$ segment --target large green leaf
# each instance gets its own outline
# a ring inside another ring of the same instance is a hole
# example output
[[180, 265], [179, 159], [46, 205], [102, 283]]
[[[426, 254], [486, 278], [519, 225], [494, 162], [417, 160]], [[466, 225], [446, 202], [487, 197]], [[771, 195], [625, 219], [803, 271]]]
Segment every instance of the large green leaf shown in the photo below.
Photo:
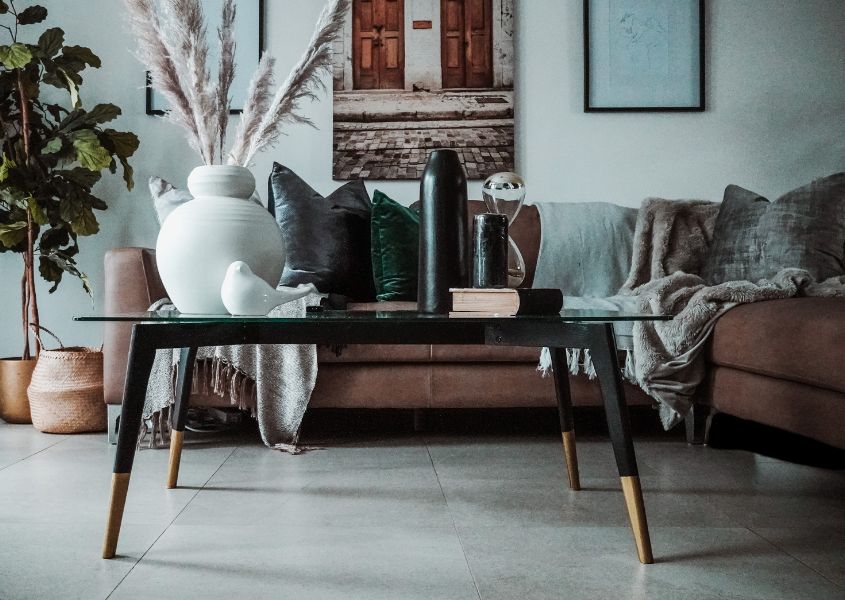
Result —
[[63, 220], [70, 224], [71, 230], [74, 234], [86, 236], [98, 233], [99, 229], [99, 225], [90, 205], [81, 198], [64, 198], [61, 204], [60, 213]]
[[72, 106], [75, 108], [80, 108], [81, 104], [77, 82], [73, 78], [69, 73], [62, 69], [59, 69], [59, 73], [65, 77], [66, 87], [70, 93]]
[[102, 146], [95, 132], [83, 129], [72, 133], [73, 145], [76, 151], [77, 160], [80, 162], [81, 166], [92, 171], [99, 171], [108, 167], [112, 159], [109, 151]]
[[45, 225], [49, 223], [49, 219], [43, 211], [42, 208], [34, 197], [30, 195], [27, 200], [28, 208], [34, 222], [39, 225]]
[[73, 169], [67, 170], [58, 170], [55, 173], [63, 177], [67, 180], [89, 191], [101, 178], [101, 171], [93, 171], [80, 167], [74, 167]]
[[85, 64], [95, 68], [101, 68], [101, 61], [99, 57], [95, 55], [90, 48], [79, 46], [65, 46], [62, 52], [63, 56], [68, 60]]
[[58, 287], [64, 273], [64, 270], [60, 267], [46, 255], [41, 255], [39, 258], [39, 273], [43, 279], [53, 284], [50, 288], [48, 293], [53, 293]]
[[8, 248], [12, 248], [24, 240], [27, 236], [27, 222], [23, 221], [24, 222], [0, 223], [0, 244]]
[[127, 191], [132, 191], [134, 187], [134, 170], [129, 164], [126, 158], [119, 156], [119, 160], [123, 168], [123, 178], [127, 187]]
[[[89, 279], [85, 273], [79, 270], [75, 261], [68, 254], [61, 252], [54, 252], [47, 255], [41, 255], [39, 262], [39, 270], [44, 278], [55, 283], [50, 290], [50, 294], [57, 288], [58, 284], [61, 280], [62, 273], [65, 272], [79, 278], [86, 293], [93, 298], [93, 292]], [[51, 278], [45, 276], [45, 270]], [[45, 262], [50, 263], [50, 265], [45, 265]]]
[[64, 43], [64, 31], [60, 28], [48, 28], [39, 38], [38, 43], [38, 48], [42, 56], [46, 58], [50, 58], [57, 54], [61, 49]]
[[19, 24], [24, 25], [39, 23], [45, 20], [48, 14], [47, 9], [39, 5], [33, 5], [25, 9], [18, 14], [18, 18], [17, 20]]
[[109, 122], [118, 117], [121, 113], [121, 109], [114, 104], [102, 103], [95, 106], [89, 111], [88, 111], [84, 118], [87, 123], [94, 124], [101, 124]]
[[33, 57], [29, 48], [26, 44], [18, 43], [14, 43], [9, 46], [0, 46], [0, 62], [8, 69], [18, 69], [23, 67], [30, 63]]
[[27, 195], [21, 190], [16, 187], [7, 184], [0, 186], [0, 204], [4, 204], [9, 208], [22, 208], [26, 206]]
[[55, 154], [61, 151], [63, 147], [63, 139], [60, 137], [55, 137], [47, 142], [41, 153], [44, 155], [48, 155]]
[[139, 146], [140, 142], [138, 138], [134, 133], [117, 131], [112, 129], [107, 129], [103, 132], [107, 138], [107, 143], [112, 151], [120, 157], [126, 158], [131, 157], [135, 153]]
[[9, 6], [5, 1], [1, 0], [0, 1], [0, 14], [7, 14], [9, 11]]
[[9, 158], [4, 152], [2, 163], [0, 163], [0, 182], [6, 181], [9, 177], [11, 169], [18, 167], [13, 159]]

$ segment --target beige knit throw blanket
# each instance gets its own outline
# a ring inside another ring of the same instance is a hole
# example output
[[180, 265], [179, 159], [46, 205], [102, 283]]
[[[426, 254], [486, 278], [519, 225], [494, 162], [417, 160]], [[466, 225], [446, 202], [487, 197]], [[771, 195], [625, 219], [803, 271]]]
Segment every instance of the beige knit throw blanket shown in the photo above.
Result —
[[[796, 268], [784, 269], [769, 280], [727, 282], [708, 287], [699, 274], [706, 258], [719, 208], [719, 204], [697, 200], [668, 200], [649, 198], [644, 201], [638, 213], [630, 273], [619, 294], [636, 298], [638, 312], [675, 316], [671, 321], [647, 321], [635, 323], [633, 329], [633, 350], [628, 352], [625, 368], [626, 378], [635, 383], [658, 402], [661, 421], [666, 430], [682, 421], [690, 409], [694, 392], [705, 376], [703, 349], [718, 317], [739, 304], [799, 296], [845, 296], [845, 276], [816, 283], [806, 270]], [[577, 365], [570, 364], [570, 371], [582, 371], [595, 376], [589, 357], [585, 355]]]
[[[203, 347], [198, 349], [192, 385], [194, 393], [213, 394], [229, 397], [233, 406], [249, 411], [257, 419], [262, 440], [268, 447], [292, 453], [299, 453], [298, 439], [300, 426], [316, 381], [317, 369], [316, 345], [291, 345], [246, 345]], [[146, 396], [144, 410], [145, 433], [151, 433], [151, 444], [155, 444], [158, 431], [164, 437], [167, 432], [167, 416], [175, 398], [174, 381], [179, 359], [179, 349], [157, 351]], [[269, 317], [304, 317], [307, 306], [319, 304], [322, 296], [314, 294], [280, 306], [269, 313]], [[151, 310], [168, 309], [166, 299], [153, 304]]]

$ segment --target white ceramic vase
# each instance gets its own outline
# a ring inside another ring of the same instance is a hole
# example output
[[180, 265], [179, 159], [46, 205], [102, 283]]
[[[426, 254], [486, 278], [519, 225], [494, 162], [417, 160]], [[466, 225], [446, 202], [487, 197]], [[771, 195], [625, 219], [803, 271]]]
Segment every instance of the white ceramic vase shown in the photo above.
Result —
[[160, 276], [170, 299], [182, 314], [228, 314], [221, 298], [221, 287], [228, 268], [233, 262], [242, 261], [257, 275], [274, 288], [279, 284], [285, 260], [284, 240], [276, 221], [266, 209], [249, 200], [255, 190], [255, 181], [250, 171], [243, 167], [216, 165], [196, 167], [188, 177], [188, 188], [194, 198], [173, 211], [163, 224], [156, 244], [156, 260]]

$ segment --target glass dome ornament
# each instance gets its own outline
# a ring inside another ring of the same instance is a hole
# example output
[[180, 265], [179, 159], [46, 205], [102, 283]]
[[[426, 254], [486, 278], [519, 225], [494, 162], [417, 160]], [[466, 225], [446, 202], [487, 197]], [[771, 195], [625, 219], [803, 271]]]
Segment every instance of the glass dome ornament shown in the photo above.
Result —
[[[508, 226], [511, 228], [523, 205], [526, 194], [525, 182], [521, 176], [512, 172], [500, 172], [489, 177], [484, 183], [482, 189], [482, 196], [488, 211], [495, 214], [502, 214], [508, 216]], [[513, 240], [509, 235], [508, 262], [508, 287], [516, 288], [522, 285], [526, 276], [526, 268], [522, 253]]]

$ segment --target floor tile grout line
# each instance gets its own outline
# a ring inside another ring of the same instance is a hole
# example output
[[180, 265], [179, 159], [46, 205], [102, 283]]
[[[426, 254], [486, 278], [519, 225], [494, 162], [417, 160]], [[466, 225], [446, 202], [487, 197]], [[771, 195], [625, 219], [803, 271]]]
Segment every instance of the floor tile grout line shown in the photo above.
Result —
[[835, 581], [826, 576], [826, 575], [790, 552], [751, 527], [746, 525], [745, 528], [753, 534], [784, 554], [788, 556], [815, 573], [838, 588], [842, 588], [843, 586]]
[[120, 579], [112, 590], [111, 590], [104, 600], [109, 600], [118, 588], [152, 548], [161, 538], [188, 507], [196, 497], [205, 487], [208, 483], [219, 471], [237, 450], [235, 445], [221, 463], [199, 488], [195, 492], [186, 503], [161, 532], [156, 538], [141, 555], [124, 575]]
[[429, 441], [426, 437], [425, 442], [426, 450], [440, 490], [447, 508], [452, 526], [459, 544], [469, 573], [471, 577], [478, 599], [482, 600], [480, 589], [475, 575], [472, 569], [459, 531], [456, 524], [440, 479], [430, 451]]
[[28, 455], [0, 468], [0, 471], [2, 471], [9, 468], [50, 449], [63, 442], [67, 441], [68, 437], [64, 437], [33, 453]]

